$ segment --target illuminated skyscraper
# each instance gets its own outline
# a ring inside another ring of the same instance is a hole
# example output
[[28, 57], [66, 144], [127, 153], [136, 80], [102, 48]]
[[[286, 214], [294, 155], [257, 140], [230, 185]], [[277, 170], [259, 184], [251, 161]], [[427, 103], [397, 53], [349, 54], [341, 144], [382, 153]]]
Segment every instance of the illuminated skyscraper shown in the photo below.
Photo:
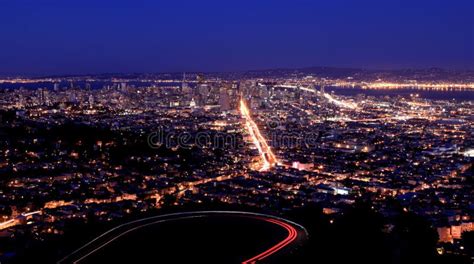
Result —
[[186, 100], [190, 100], [192, 97], [192, 90], [189, 86], [186, 80], [186, 75], [187, 74], [183, 73], [183, 78], [181, 88], [181, 93], [184, 97]]
[[229, 111], [231, 107], [230, 106], [230, 100], [228, 92], [225, 86], [220, 88], [219, 97], [219, 103], [221, 111]]

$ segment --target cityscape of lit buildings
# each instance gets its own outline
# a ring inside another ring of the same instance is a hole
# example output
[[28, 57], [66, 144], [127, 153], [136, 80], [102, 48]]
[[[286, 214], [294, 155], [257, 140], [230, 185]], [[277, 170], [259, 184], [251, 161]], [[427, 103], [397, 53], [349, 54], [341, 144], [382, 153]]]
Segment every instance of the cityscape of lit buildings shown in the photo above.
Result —
[[[462, 233], [474, 231], [473, 194], [471, 185], [474, 144], [474, 101], [433, 100], [417, 96], [417, 90], [430, 89], [441, 91], [462, 90], [474, 91], [474, 82], [424, 82], [362, 81], [356, 78], [332, 79], [312, 76], [240, 78], [191, 74], [186, 77], [141, 77], [133, 80], [116, 77], [104, 80], [92, 77], [29, 79], [3, 79], [2, 84], [36, 84], [36, 88], [1, 89], [0, 94], [0, 109], [2, 113], [0, 160], [0, 237], [15, 239], [29, 229], [33, 239], [40, 240], [63, 235], [63, 225], [72, 219], [86, 221], [91, 214], [103, 221], [110, 221], [135, 212], [141, 212], [160, 207], [172, 196], [174, 204], [216, 201], [231, 204], [241, 204], [278, 211], [302, 206], [310, 201], [322, 205], [326, 214], [335, 216], [342, 213], [361, 196], [371, 201], [376, 211], [391, 219], [395, 211], [390, 201], [396, 200], [404, 209], [426, 218], [439, 234], [439, 254], [463, 254]], [[413, 89], [412, 96], [340, 95], [329, 91], [330, 87], [349, 89], [355, 86], [365, 89]], [[1, 244], [0, 253], [11, 250], [8, 244]]]

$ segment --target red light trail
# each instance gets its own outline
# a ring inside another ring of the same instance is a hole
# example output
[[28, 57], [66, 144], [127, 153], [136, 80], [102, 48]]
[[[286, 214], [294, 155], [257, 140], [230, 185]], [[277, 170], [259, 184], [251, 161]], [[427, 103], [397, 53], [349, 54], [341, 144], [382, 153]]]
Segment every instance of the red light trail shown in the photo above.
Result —
[[[124, 224], [118, 226], [102, 234], [80, 248], [61, 259], [56, 263], [79, 263], [93, 255], [97, 254], [102, 249], [127, 234], [139, 229], [149, 226], [176, 220], [205, 217], [209, 217], [215, 215], [226, 215], [240, 217], [245, 217], [267, 222], [277, 225], [285, 229], [288, 233], [287, 237], [270, 248], [252, 258], [242, 262], [244, 264], [251, 264], [262, 260], [274, 254], [285, 247], [295, 242], [296, 238], [300, 238], [300, 240], [307, 238], [307, 231], [303, 226], [285, 219], [274, 216], [256, 213], [233, 211], [196, 211], [194, 212], [188, 212], [176, 213], [145, 218], [137, 220]], [[295, 229], [298, 228], [299, 232]]]
[[269, 219], [261, 219], [266, 221], [280, 226], [284, 228], [288, 231], [288, 236], [277, 244], [268, 249], [261, 253], [256, 256], [252, 257], [252, 258], [242, 262], [242, 264], [251, 264], [256, 263], [256, 262], [266, 258], [275, 253], [294, 241], [297, 237], [297, 232], [295, 228], [288, 224], [282, 221], [275, 219], [267, 218]]

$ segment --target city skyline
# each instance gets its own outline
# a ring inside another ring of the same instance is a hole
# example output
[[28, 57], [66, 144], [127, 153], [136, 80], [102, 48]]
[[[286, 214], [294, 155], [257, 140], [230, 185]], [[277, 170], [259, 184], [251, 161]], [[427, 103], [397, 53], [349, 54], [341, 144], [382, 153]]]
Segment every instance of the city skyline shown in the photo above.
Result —
[[[313, 260], [331, 260], [335, 263], [344, 263], [355, 258], [370, 263], [408, 263], [402, 260], [397, 262], [399, 250], [403, 252], [403, 259], [431, 260], [437, 263], [466, 263], [472, 254], [470, 238], [474, 231], [472, 204], [472, 179], [474, 151], [472, 137], [474, 86], [472, 73], [441, 72], [437, 70], [390, 73], [349, 72], [329, 69], [320, 76], [292, 70], [260, 73], [234, 79], [227, 75], [179, 74], [116, 76], [81, 76], [46, 78], [13, 78], [0, 80], [0, 116], [3, 125], [0, 129], [0, 181], [4, 187], [0, 193], [0, 260], [14, 263], [39, 258], [47, 262], [74, 263], [78, 262], [101, 263], [104, 259], [116, 262], [142, 262], [157, 255], [177, 263], [190, 263], [182, 252], [197, 251], [188, 255], [210, 263], [252, 263], [266, 260], [270, 263], [306, 263]], [[188, 243], [175, 248], [169, 240], [182, 238]], [[201, 243], [201, 232], [213, 242]], [[256, 218], [247, 212], [263, 213]], [[206, 250], [208, 246], [218, 249], [211, 253]], [[156, 235], [163, 238], [157, 246]]]

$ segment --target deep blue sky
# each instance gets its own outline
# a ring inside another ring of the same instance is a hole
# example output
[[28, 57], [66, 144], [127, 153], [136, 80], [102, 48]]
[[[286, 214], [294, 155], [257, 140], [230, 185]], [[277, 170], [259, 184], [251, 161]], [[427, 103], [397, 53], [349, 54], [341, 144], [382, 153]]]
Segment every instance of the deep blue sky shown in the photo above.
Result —
[[324, 0], [165, 0], [0, 0], [0, 74], [47, 74], [125, 72], [194, 71], [222, 71], [256, 69], [279, 67], [331, 66], [375, 68], [439, 67], [463, 69], [474, 68], [474, 0], [468, 0]]

